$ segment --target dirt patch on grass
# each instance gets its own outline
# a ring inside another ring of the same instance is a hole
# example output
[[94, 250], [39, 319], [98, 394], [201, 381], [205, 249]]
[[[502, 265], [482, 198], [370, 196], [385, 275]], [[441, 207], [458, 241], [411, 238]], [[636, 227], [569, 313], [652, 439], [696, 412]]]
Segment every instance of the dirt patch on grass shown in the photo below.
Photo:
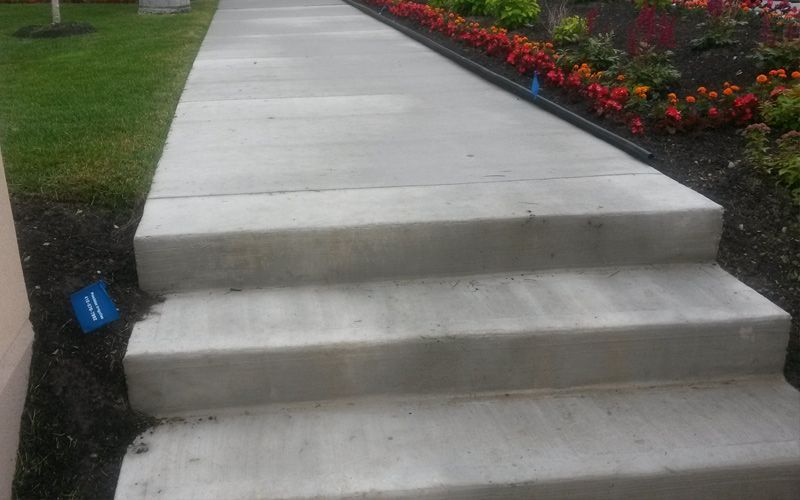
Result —
[[[116, 212], [87, 205], [54, 203], [38, 199], [14, 197], [12, 201], [24, 272], [31, 304], [31, 319], [36, 333], [28, 397], [22, 419], [21, 438], [14, 489], [15, 497], [25, 499], [58, 498], [113, 498], [120, 465], [128, 444], [152, 423], [150, 419], [131, 410], [128, 403], [122, 361], [133, 324], [154, 301], [138, 288], [132, 241], [138, 218], [131, 212]], [[69, 294], [99, 279], [105, 280], [122, 318], [93, 334], [83, 334], [71, 313]]]
[[96, 30], [91, 24], [83, 22], [66, 22], [64, 23], [41, 25], [32, 25], [21, 28], [14, 32], [13, 35], [20, 38], [56, 38], [86, 34], [95, 32]]

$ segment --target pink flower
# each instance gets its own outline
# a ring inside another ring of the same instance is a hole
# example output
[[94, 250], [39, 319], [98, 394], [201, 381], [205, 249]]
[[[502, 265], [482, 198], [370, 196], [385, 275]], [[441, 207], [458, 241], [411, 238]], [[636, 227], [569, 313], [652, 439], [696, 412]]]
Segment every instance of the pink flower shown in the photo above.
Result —
[[630, 130], [632, 134], [636, 135], [640, 135], [644, 133], [644, 124], [639, 116], [636, 116], [630, 120], [629, 125]]

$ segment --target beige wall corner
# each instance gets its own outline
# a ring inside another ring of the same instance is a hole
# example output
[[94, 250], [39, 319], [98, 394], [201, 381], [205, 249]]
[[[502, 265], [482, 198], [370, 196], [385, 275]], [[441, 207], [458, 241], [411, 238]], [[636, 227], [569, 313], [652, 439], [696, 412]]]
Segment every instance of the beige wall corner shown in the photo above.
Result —
[[19, 425], [27, 388], [33, 334], [29, 319], [29, 305], [22, 272], [1, 154], [0, 155], [0, 499], [10, 498], [19, 434]]

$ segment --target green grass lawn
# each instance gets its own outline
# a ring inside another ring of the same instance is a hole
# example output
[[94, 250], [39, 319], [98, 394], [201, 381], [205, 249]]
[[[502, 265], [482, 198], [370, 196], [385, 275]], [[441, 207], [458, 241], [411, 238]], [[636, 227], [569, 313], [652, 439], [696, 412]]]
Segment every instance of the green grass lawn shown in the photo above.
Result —
[[137, 14], [137, 4], [62, 4], [62, 21], [84, 21], [95, 25], [97, 33], [57, 39], [18, 39], [11, 34], [22, 26], [49, 23], [50, 4], [24, 5], [0, 4], [0, 145], [6, 165], [6, 176], [13, 193], [43, 196], [52, 200], [65, 200], [95, 203], [117, 207], [129, 207], [144, 197], [163, 146], [171, 119], [187, 75], [217, 4], [217, 0], [193, 0], [190, 14], [158, 16]]

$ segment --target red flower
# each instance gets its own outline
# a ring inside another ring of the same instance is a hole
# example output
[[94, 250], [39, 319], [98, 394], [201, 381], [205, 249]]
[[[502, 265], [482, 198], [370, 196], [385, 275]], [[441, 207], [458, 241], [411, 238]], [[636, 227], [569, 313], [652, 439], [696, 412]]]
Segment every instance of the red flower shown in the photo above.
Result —
[[628, 100], [629, 94], [629, 90], [625, 87], [617, 87], [612, 90], [610, 94], [611, 98], [618, 102], [623, 103]]
[[588, 86], [586, 90], [589, 97], [596, 99], [600, 99], [608, 96], [609, 92], [608, 88], [598, 83], [593, 83]]
[[676, 108], [674, 107], [668, 107], [666, 110], [665, 115], [666, 117], [671, 119], [676, 122], [680, 122], [682, 118], [681, 112]]
[[751, 121], [755, 117], [755, 112], [759, 102], [757, 97], [753, 93], [749, 93], [734, 100], [732, 112], [733, 117], [741, 124]]
[[718, 117], [719, 113], [718, 109], [715, 107], [711, 107], [708, 111], [708, 115], [710, 118], [714, 118]]

